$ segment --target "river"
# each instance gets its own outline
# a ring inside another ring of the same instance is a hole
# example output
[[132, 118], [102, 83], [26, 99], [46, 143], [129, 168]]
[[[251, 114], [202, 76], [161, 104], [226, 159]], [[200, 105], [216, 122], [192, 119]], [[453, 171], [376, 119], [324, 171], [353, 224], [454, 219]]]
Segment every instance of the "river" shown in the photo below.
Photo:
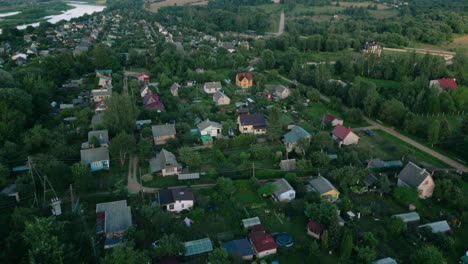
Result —
[[[90, 14], [103, 11], [106, 7], [102, 5], [94, 5], [83, 2], [69, 2], [68, 5], [72, 6], [72, 8], [63, 12], [62, 14], [47, 16], [43, 18], [48, 22], [54, 24], [62, 20], [69, 21], [73, 18], [81, 17], [86, 14]], [[40, 22], [35, 23], [27, 24], [17, 26], [18, 30], [22, 30], [30, 26], [36, 27], [39, 26]]]

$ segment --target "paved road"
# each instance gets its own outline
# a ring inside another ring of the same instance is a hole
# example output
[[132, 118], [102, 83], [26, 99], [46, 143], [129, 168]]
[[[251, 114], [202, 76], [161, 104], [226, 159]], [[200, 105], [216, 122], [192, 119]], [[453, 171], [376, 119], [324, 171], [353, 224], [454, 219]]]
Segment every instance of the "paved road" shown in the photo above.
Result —
[[[378, 123], [367, 117], [363, 117], [371, 126], [368, 127], [358, 128], [363, 130], [370, 129], [378, 129], [384, 131], [401, 140], [426, 153], [442, 161], [456, 169], [464, 172], [468, 172], [468, 167], [459, 162], [456, 161], [446, 156], [441, 154], [436, 151], [417, 142], [401, 134], [392, 128], [390, 128]], [[301, 84], [297, 82], [280, 75], [280, 78], [290, 83], [295, 84]], [[330, 102], [330, 99], [326, 96], [320, 93], [320, 99], [326, 102]], [[342, 108], [347, 109], [346, 106]]]

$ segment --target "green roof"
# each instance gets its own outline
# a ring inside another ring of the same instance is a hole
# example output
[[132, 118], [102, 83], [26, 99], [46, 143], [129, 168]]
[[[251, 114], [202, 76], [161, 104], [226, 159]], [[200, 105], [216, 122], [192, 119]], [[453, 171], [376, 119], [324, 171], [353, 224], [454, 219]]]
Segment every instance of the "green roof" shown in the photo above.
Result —
[[201, 136], [201, 138], [202, 142], [208, 142], [212, 141], [212, 137], [209, 135], [205, 135]]
[[204, 238], [202, 239], [186, 242], [184, 243], [185, 249], [185, 256], [190, 256], [203, 253], [210, 252], [213, 250], [213, 246], [211, 240], [208, 238]]

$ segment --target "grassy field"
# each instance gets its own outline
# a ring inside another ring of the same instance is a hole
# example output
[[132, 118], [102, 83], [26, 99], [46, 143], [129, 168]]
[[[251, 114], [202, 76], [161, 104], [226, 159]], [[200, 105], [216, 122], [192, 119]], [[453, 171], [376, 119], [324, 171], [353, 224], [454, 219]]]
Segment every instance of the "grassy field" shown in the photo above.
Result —
[[3, 9], [0, 6], [0, 13], [16, 12], [17, 11], [22, 13], [11, 16], [6, 17], [0, 20], [0, 26], [7, 25], [30, 24], [28, 23], [40, 22], [46, 16], [61, 14], [63, 10], [67, 10], [71, 8], [68, 4], [62, 1], [51, 1], [53, 2], [38, 3], [30, 5], [25, 6], [7, 7]]
[[161, 8], [169, 6], [174, 6], [193, 5], [208, 5], [208, 1], [204, 0], [167, 0], [159, 2], [154, 2], [150, 4], [149, 10], [152, 12], [156, 12]]
[[417, 48], [431, 49], [436, 50], [455, 51], [465, 53], [463, 54], [468, 54], [468, 35], [455, 35], [453, 41], [451, 42], [437, 45], [433, 45], [421, 43], [415, 43], [413, 46]]

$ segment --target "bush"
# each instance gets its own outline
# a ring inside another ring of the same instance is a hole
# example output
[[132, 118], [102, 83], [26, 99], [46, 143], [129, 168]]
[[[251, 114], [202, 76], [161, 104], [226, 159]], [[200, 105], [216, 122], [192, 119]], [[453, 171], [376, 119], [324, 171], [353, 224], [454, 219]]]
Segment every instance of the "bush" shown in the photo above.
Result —
[[153, 180], [153, 175], [149, 174], [146, 174], [141, 177], [141, 178], [143, 182], [149, 182]]

